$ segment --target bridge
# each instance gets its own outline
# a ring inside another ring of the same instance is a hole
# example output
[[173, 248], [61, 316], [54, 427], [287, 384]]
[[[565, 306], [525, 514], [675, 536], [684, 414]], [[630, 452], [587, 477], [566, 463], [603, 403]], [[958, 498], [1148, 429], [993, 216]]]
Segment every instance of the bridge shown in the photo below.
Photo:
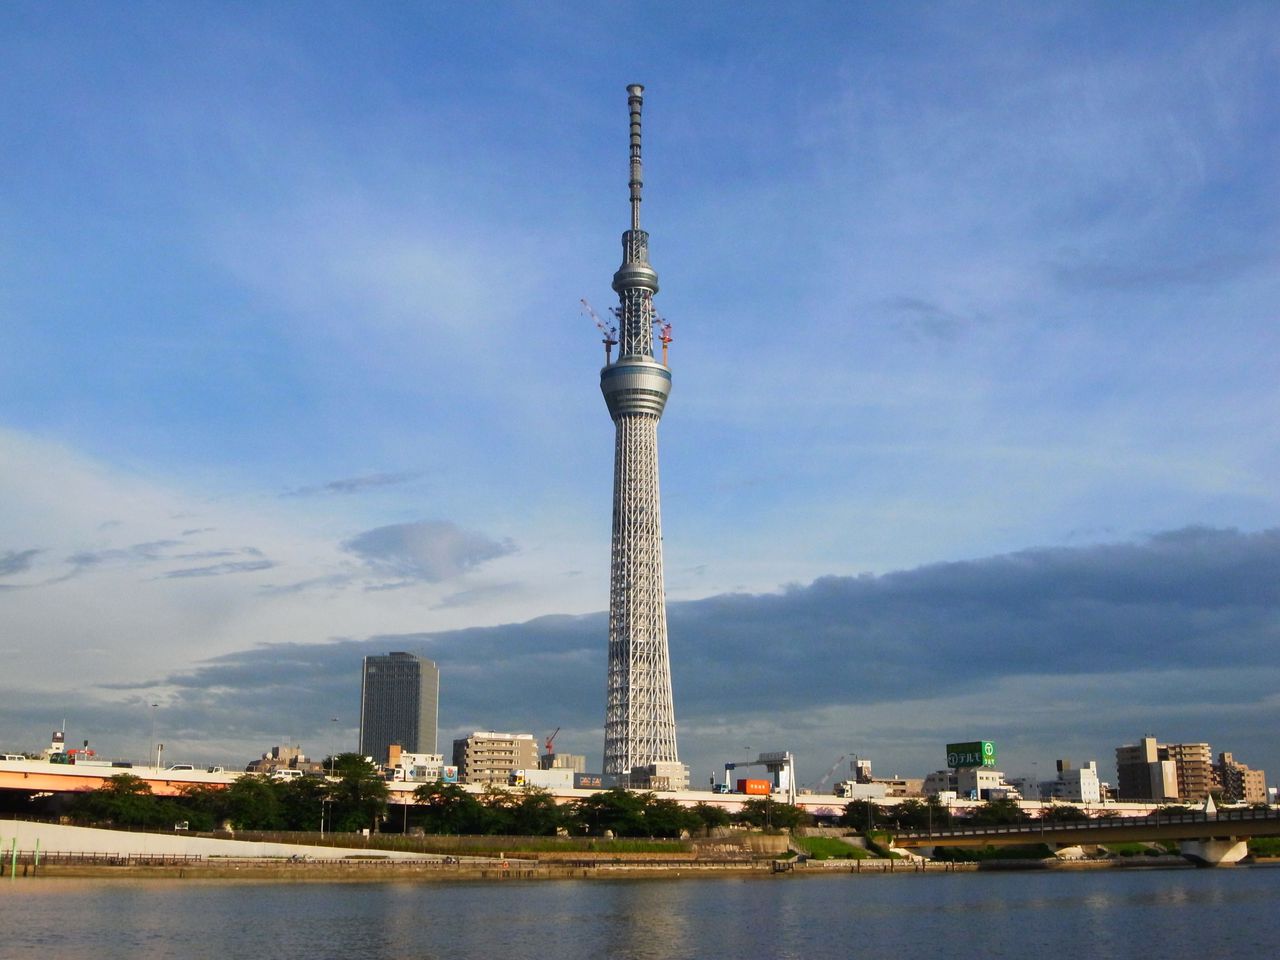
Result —
[[1149, 816], [1105, 818], [1062, 822], [1043, 819], [1013, 824], [982, 826], [963, 826], [899, 832], [894, 835], [893, 845], [902, 848], [1010, 846], [1043, 843], [1057, 848], [1127, 842], [1176, 841], [1183, 856], [1200, 865], [1210, 866], [1236, 862], [1247, 855], [1246, 841], [1252, 837], [1280, 836], [1280, 809], [1225, 810], [1217, 812], [1155, 813]]

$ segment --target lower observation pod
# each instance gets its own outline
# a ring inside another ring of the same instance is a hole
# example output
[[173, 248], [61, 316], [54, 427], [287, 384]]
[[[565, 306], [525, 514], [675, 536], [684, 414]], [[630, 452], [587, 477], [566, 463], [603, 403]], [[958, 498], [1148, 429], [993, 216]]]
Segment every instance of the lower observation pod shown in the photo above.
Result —
[[601, 370], [601, 388], [612, 419], [616, 420], [623, 416], [638, 414], [646, 414], [661, 417], [671, 388], [671, 373], [665, 366], [651, 359], [627, 357]]

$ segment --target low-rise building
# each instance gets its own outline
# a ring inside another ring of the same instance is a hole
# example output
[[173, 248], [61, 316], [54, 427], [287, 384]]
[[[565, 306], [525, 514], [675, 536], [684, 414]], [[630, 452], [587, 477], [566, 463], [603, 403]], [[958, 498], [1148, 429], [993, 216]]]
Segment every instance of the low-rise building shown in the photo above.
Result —
[[856, 780], [860, 783], [878, 784], [884, 787], [884, 796], [902, 798], [917, 798], [923, 796], [923, 788], [924, 780], [920, 778], [898, 778], [875, 778], [868, 780]]
[[677, 792], [689, 790], [689, 771], [685, 764], [675, 761], [673, 762], [658, 762], [644, 766], [639, 766], [632, 769], [630, 777], [631, 788], [668, 792]]
[[886, 785], [882, 782], [875, 782], [865, 783], [855, 779], [838, 782], [833, 789], [835, 796], [852, 800], [876, 799], [888, 796]]
[[272, 748], [269, 753], [265, 753], [258, 759], [250, 762], [245, 768], [246, 772], [260, 774], [273, 774], [280, 770], [296, 770], [304, 773], [323, 774], [324, 768], [323, 763], [311, 760], [302, 753], [300, 746], [294, 745], [279, 745]]
[[1082, 767], [1073, 767], [1070, 760], [1057, 760], [1057, 779], [1050, 781], [1045, 781], [1039, 785], [1039, 799], [1049, 798], [1077, 803], [1102, 803], [1101, 786], [1097, 771], [1097, 761], [1090, 761]]
[[585, 755], [579, 755], [560, 753], [549, 753], [542, 755], [539, 759], [539, 765], [542, 770], [559, 769], [568, 769], [576, 773], [585, 773], [586, 759]]
[[988, 767], [961, 767], [953, 769], [936, 771], [928, 775], [923, 782], [923, 791], [925, 796], [940, 796], [950, 792], [958, 797], [976, 800], [1008, 799], [1020, 799], [1021, 795], [1015, 785], [1005, 780], [1003, 773]]
[[562, 767], [542, 768], [516, 771], [510, 776], [509, 785], [517, 787], [529, 787], [547, 790], [567, 789], [574, 787], [576, 773], [571, 767]]
[[398, 744], [390, 744], [387, 769], [388, 778], [394, 781], [417, 782], [436, 782], [443, 778], [445, 765], [443, 754], [412, 753], [401, 750]]

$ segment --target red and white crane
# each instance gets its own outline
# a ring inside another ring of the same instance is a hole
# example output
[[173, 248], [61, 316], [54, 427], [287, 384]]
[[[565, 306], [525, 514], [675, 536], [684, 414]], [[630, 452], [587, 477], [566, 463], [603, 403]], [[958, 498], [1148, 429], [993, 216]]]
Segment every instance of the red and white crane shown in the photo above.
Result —
[[618, 343], [617, 336], [618, 331], [616, 326], [607, 326], [584, 297], [579, 299], [584, 311], [592, 319], [602, 335], [605, 348], [606, 366], [611, 363], [611, 350]]

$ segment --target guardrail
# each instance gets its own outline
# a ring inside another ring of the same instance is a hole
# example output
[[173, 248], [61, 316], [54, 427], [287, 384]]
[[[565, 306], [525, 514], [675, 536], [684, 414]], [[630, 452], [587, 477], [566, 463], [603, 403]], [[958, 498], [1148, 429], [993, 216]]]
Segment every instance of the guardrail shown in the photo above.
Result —
[[19, 866], [40, 865], [98, 865], [102, 866], [177, 865], [205, 862], [202, 855], [161, 854], [132, 854], [89, 852], [51, 852], [28, 850], [18, 850], [15, 855], [5, 850], [2, 863], [6, 869], [15, 861]]
[[939, 828], [922, 830], [899, 831], [893, 834], [896, 840], [909, 840], [932, 838], [952, 838], [1009, 835], [1032, 835], [1050, 830], [1068, 832], [1075, 831], [1088, 832], [1102, 829], [1190, 824], [1229, 824], [1280, 820], [1280, 810], [1262, 810], [1248, 809], [1220, 811], [1215, 816], [1200, 812], [1178, 813], [1156, 813], [1142, 817], [1102, 817], [1085, 820], [1061, 821], [1041, 819], [1008, 824]]

